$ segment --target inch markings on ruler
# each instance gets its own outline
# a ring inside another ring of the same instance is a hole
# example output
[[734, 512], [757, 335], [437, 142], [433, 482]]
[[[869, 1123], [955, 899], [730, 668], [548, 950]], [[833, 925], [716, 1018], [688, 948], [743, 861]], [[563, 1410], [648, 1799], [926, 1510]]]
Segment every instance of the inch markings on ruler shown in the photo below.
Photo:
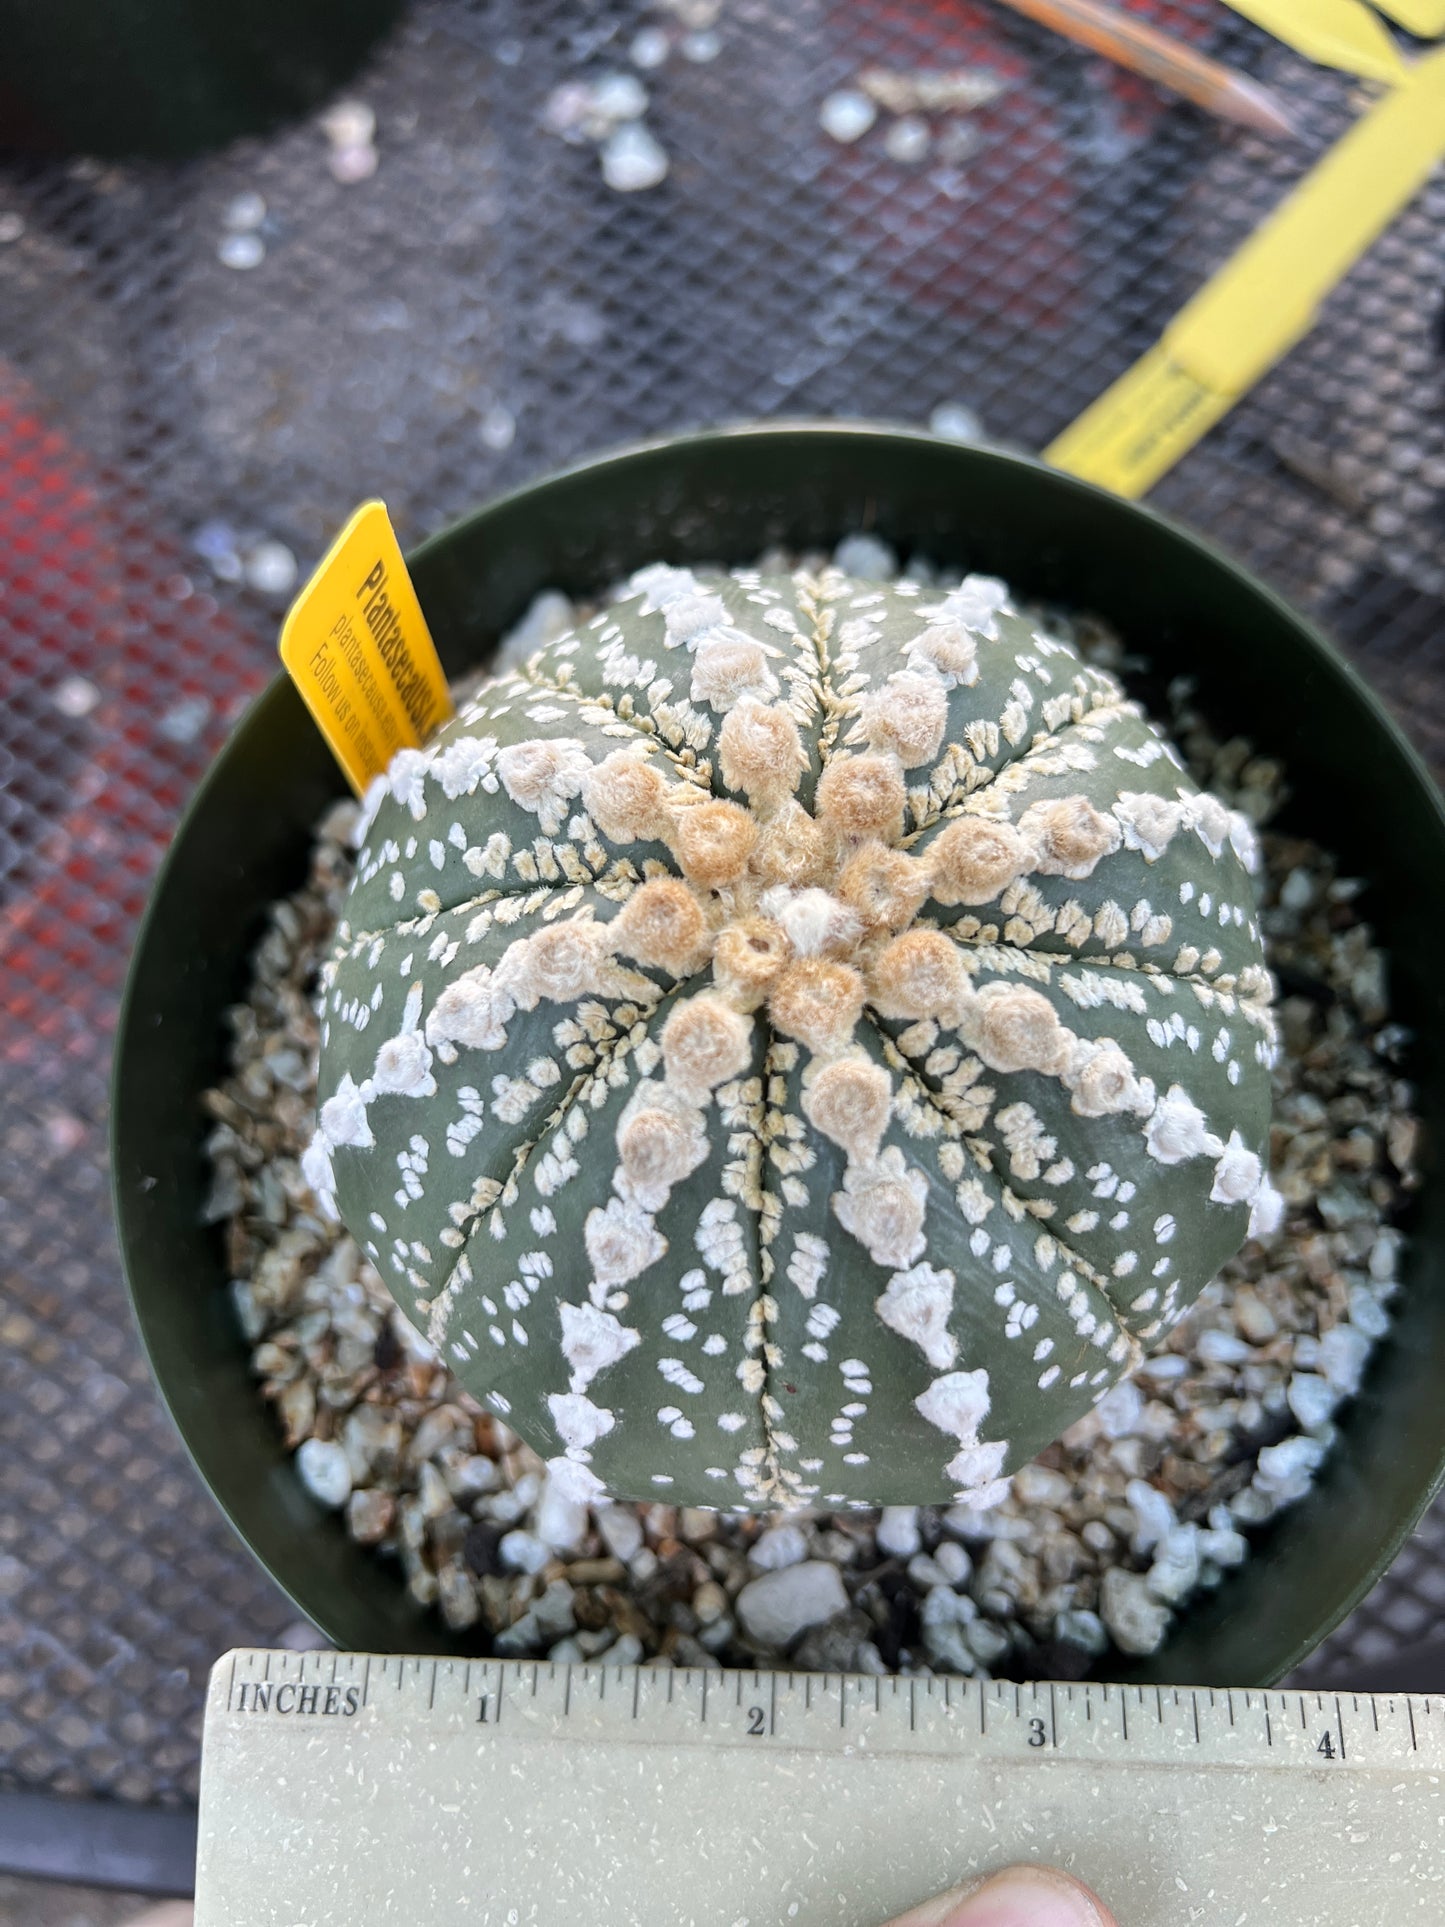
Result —
[[1148, 1927], [1380, 1927], [1445, 1919], [1445, 1712], [1439, 1699], [1232, 1689], [858, 1676], [241, 1651], [216, 1666], [205, 1715], [196, 1927], [355, 1927], [591, 1923], [596, 1927], [872, 1926], [967, 1875], [1022, 1858], [1064, 1865], [1094, 1884], [1122, 1920]]

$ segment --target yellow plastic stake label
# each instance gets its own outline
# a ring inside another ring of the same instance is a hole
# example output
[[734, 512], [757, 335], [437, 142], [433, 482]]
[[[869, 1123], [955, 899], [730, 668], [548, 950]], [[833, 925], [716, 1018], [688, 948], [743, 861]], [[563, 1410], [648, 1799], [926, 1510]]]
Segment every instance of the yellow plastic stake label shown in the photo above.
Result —
[[446, 680], [385, 506], [379, 499], [357, 508], [287, 615], [279, 645], [281, 658], [351, 785], [359, 796], [401, 747], [419, 747], [453, 712]]
[[1154, 347], [1045, 451], [1046, 461], [1128, 496], [1142, 496], [1309, 329], [1324, 298], [1445, 157], [1445, 49], [1420, 60], [1405, 83], [1362, 117], [1217, 275], [1181, 311]]
[[[1409, 68], [1393, 38], [1364, 0], [1227, 0], [1234, 10], [1312, 61], [1394, 86], [1405, 78]], [[1393, 12], [1401, 5], [1420, 11], [1445, 4], [1445, 0], [1394, 0], [1385, 10]]]
[[1044, 453], [1046, 461], [1131, 498], [1144, 494], [1231, 406], [1233, 397], [1216, 395], [1173, 362], [1162, 345], [1151, 350], [1114, 384]]
[[1431, 39], [1445, 35], [1445, 0], [1377, 0], [1381, 10], [1396, 21], [1409, 32], [1421, 38]]

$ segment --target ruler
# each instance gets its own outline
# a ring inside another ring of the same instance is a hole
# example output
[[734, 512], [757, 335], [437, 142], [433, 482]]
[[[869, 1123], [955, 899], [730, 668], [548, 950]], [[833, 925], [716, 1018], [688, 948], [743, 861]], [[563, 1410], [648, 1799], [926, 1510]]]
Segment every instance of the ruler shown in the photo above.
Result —
[[195, 1927], [771, 1927], [868, 1927], [967, 1877], [1022, 1859], [1056, 1864], [1090, 1882], [1128, 1927], [1380, 1927], [1445, 1920], [1445, 1700], [1418, 1697], [727, 1671], [243, 1651], [215, 1666], [205, 1713]]

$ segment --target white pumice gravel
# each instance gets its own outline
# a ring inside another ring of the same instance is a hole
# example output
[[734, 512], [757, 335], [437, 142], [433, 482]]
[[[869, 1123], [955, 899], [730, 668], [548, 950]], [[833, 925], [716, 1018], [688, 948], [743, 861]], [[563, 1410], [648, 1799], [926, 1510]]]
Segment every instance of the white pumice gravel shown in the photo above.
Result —
[[666, 178], [670, 164], [666, 152], [646, 127], [639, 122], [629, 121], [620, 126], [603, 142], [600, 153], [602, 175], [607, 186], [617, 192], [639, 192], [657, 186]]
[[748, 1555], [750, 1563], [758, 1569], [768, 1571], [779, 1570], [806, 1560], [809, 1542], [801, 1528], [790, 1522], [766, 1529], [753, 1544]]
[[838, 1567], [823, 1560], [812, 1560], [768, 1572], [746, 1584], [736, 1596], [737, 1613], [745, 1632], [762, 1646], [784, 1651], [800, 1633], [822, 1624], [848, 1609], [849, 1600]]
[[882, 1508], [875, 1531], [875, 1542], [879, 1551], [887, 1556], [907, 1559], [921, 1551], [922, 1541], [919, 1525], [919, 1508], [896, 1506]]
[[853, 144], [869, 131], [877, 120], [877, 107], [866, 95], [854, 89], [843, 89], [828, 95], [821, 105], [819, 118], [823, 131], [840, 144]]
[[[1158, 1353], [1013, 1480], [1011, 1495], [991, 1511], [914, 1506], [772, 1519], [650, 1504], [582, 1508], [547, 1487], [537, 1459], [495, 1418], [477, 1408], [397, 1311], [348, 1235], [322, 1217], [298, 1170], [313, 1124], [317, 1031], [310, 990], [348, 884], [354, 805], [337, 804], [318, 828], [309, 880], [271, 910], [246, 1001], [230, 1012], [231, 1075], [207, 1097], [213, 1179], [207, 1214], [223, 1240], [239, 1330], [304, 1486], [470, 1644], [512, 1654], [670, 1663], [1066, 1677], [1109, 1670], [1109, 1651], [1154, 1652], [1179, 1614], [1249, 1556], [1249, 1532], [1307, 1493], [1389, 1322], [1404, 1240], [1392, 1222], [1413, 1182], [1417, 1129], [1400, 1062], [1407, 1040], [1389, 1017], [1385, 963], [1357, 909], [1358, 887], [1312, 842], [1265, 831], [1262, 916], [1272, 963], [1283, 983], [1271, 1171], [1286, 1206], [1282, 1226], [1240, 1251]], [[1238, 739], [1216, 739], [1179, 683], [1155, 701], [1198, 780], [1263, 826], [1284, 793], [1286, 773]], [[521, 654], [574, 613], [560, 597], [539, 598], [503, 650]], [[852, 536], [839, 555], [857, 573], [893, 573], [899, 562], [885, 542]], [[1098, 624], [1054, 618], [1087, 651], [1127, 675], [1132, 667]], [[928, 564], [912, 560], [907, 574], [933, 581]], [[378, 1588], [398, 1582], [378, 1564]]]

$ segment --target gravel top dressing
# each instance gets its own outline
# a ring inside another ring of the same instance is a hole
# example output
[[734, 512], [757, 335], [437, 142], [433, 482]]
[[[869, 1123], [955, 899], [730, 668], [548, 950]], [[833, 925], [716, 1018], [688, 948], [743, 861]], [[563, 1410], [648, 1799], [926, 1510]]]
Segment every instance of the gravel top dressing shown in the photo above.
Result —
[[[669, 1504], [581, 1503], [494, 1414], [481, 1410], [397, 1309], [352, 1238], [319, 1207], [300, 1170], [314, 1127], [319, 1029], [312, 996], [351, 880], [356, 806], [338, 804], [318, 828], [308, 882], [272, 909], [247, 1001], [230, 1013], [232, 1074], [208, 1098], [214, 1180], [207, 1216], [223, 1227], [232, 1289], [261, 1395], [272, 1403], [306, 1489], [343, 1514], [351, 1537], [399, 1563], [407, 1589], [455, 1630], [484, 1629], [498, 1654], [712, 1665], [779, 1663], [823, 1669], [1072, 1677], [1094, 1668], [1110, 1647], [1136, 1655], [1157, 1650], [1175, 1614], [1250, 1555], [1249, 1531], [1306, 1492], [1389, 1317], [1402, 1239], [1392, 1223], [1412, 1182], [1415, 1132], [1382, 958], [1354, 905], [1361, 884], [1339, 876], [1327, 850], [1267, 827], [1286, 793], [1287, 773], [1239, 740], [1219, 741], [1178, 683], [1153, 702], [1199, 785], [1260, 828], [1264, 863], [1256, 880], [1267, 960], [1279, 986], [1270, 1179], [1285, 1203], [1282, 1223], [1245, 1244], [1151, 1355], [1060, 1438], [980, 1505], [736, 1514]], [[1127, 681], [1139, 669], [1095, 623], [1049, 616], [1043, 626]], [[518, 661], [577, 618], [562, 597], [547, 596], [503, 647], [502, 664]], [[835, 558], [850, 574], [881, 579], [897, 566], [881, 543], [854, 536]], [[911, 579], [947, 591], [954, 583], [912, 564]]]

